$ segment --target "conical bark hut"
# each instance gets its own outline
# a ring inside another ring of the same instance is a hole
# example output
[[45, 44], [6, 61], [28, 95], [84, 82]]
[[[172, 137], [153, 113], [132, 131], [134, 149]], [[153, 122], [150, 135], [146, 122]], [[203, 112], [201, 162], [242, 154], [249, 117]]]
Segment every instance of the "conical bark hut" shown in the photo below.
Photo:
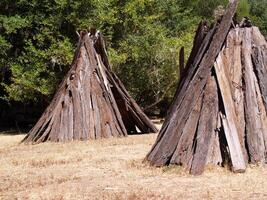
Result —
[[153, 166], [160, 166], [172, 164], [182, 165], [192, 174], [198, 175], [202, 173], [207, 165], [231, 166], [233, 172], [244, 172], [248, 163], [267, 163], [267, 157], [267, 88], [267, 43], [257, 27], [252, 27], [249, 23], [235, 24], [233, 19], [236, 11], [237, 1], [232, 1], [228, 6], [222, 19], [210, 29], [205, 22], [200, 24], [196, 34], [192, 51], [185, 69], [184, 75], [178, 86], [174, 99], [166, 119], [154, 145], [146, 158]]
[[125, 136], [129, 133], [137, 133], [137, 127], [141, 133], [158, 132], [153, 124], [129, 94], [118, 78], [111, 70], [108, 60], [103, 39], [101, 35], [98, 31], [92, 29], [90, 32], [84, 31], [80, 33], [80, 38], [71, 68], [65, 77], [54, 97], [52, 101], [37, 123], [22, 141], [28, 143], [36, 143], [48, 141], [61, 141], [82, 140]]

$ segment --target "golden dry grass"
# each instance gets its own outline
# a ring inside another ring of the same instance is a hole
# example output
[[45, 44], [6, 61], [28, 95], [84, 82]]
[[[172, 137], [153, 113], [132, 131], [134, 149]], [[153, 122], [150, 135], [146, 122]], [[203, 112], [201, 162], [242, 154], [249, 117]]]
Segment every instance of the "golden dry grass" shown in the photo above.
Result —
[[242, 174], [234, 174], [224, 169], [207, 169], [204, 175], [195, 177], [188, 175], [180, 167], [172, 167], [154, 168], [142, 162], [144, 157], [151, 147], [156, 137], [156, 134], [131, 136], [126, 138], [114, 139], [104, 139], [96, 141], [62, 143], [47, 143], [36, 145], [19, 145], [18, 143], [23, 137], [23, 135], [17, 135], [13, 136], [0, 134], [0, 199], [106, 199], [110, 200], [115, 199], [190, 199], [267, 199], [267, 169], [263, 167], [249, 167], [246, 173]]

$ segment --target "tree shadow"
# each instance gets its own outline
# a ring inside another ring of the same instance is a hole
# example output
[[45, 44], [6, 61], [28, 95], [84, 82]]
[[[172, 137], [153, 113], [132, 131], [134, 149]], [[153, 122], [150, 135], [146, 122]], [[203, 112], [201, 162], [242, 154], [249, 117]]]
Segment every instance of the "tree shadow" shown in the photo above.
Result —
[[30, 129], [29, 128], [25, 128], [9, 127], [0, 127], [0, 135], [10, 135], [10, 136], [14, 135], [14, 136], [16, 135], [20, 135], [27, 134]]

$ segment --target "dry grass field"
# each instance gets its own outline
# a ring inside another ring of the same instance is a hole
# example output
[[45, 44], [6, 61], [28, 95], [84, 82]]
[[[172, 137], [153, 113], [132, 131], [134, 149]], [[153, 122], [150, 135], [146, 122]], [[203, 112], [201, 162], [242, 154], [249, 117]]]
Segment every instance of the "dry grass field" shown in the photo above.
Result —
[[262, 167], [250, 166], [246, 173], [242, 174], [234, 174], [224, 169], [207, 169], [204, 175], [195, 177], [186, 174], [181, 168], [172, 166], [171, 167], [155, 168], [151, 167], [146, 163], [142, 162], [146, 154], [156, 138], [156, 134], [130, 136], [126, 138], [81, 142], [59, 143], [47, 143], [36, 145], [19, 145], [19, 141], [23, 138], [23, 135], [16, 135], [0, 134], [0, 199], [93, 199], [105, 199], [109, 200], [118, 199], [206, 199], [267, 199], [267, 167]]

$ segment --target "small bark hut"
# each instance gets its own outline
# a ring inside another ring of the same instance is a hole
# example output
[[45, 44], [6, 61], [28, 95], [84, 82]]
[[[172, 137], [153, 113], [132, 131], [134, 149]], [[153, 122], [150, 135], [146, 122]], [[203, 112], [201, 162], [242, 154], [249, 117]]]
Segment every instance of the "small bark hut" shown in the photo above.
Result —
[[82, 140], [125, 136], [129, 133], [137, 133], [138, 129], [142, 133], [158, 132], [153, 124], [129, 94], [117, 76], [111, 70], [105, 48], [104, 41], [101, 35], [98, 31], [91, 29], [90, 32], [85, 31], [81, 32], [77, 50], [74, 57], [72, 65], [69, 71], [62, 82], [52, 101], [36, 124], [22, 141], [28, 143], [36, 143], [48, 141], [60, 141]]
[[235, 24], [233, 19], [237, 8], [237, 1], [231, 1], [228, 6], [222, 18], [212, 27], [208, 27], [207, 23], [200, 23], [195, 36], [193, 48], [185, 69], [180, 70], [183, 76], [179, 84], [172, 104], [162, 128], [153, 147], [146, 158], [153, 166], [160, 166], [172, 164], [182, 165], [192, 174], [197, 175], [203, 173], [205, 166], [210, 165], [231, 166], [232, 172], [244, 172], [248, 163], [267, 163], [267, 157], [267, 42], [257, 27], [253, 27], [250, 23]]

